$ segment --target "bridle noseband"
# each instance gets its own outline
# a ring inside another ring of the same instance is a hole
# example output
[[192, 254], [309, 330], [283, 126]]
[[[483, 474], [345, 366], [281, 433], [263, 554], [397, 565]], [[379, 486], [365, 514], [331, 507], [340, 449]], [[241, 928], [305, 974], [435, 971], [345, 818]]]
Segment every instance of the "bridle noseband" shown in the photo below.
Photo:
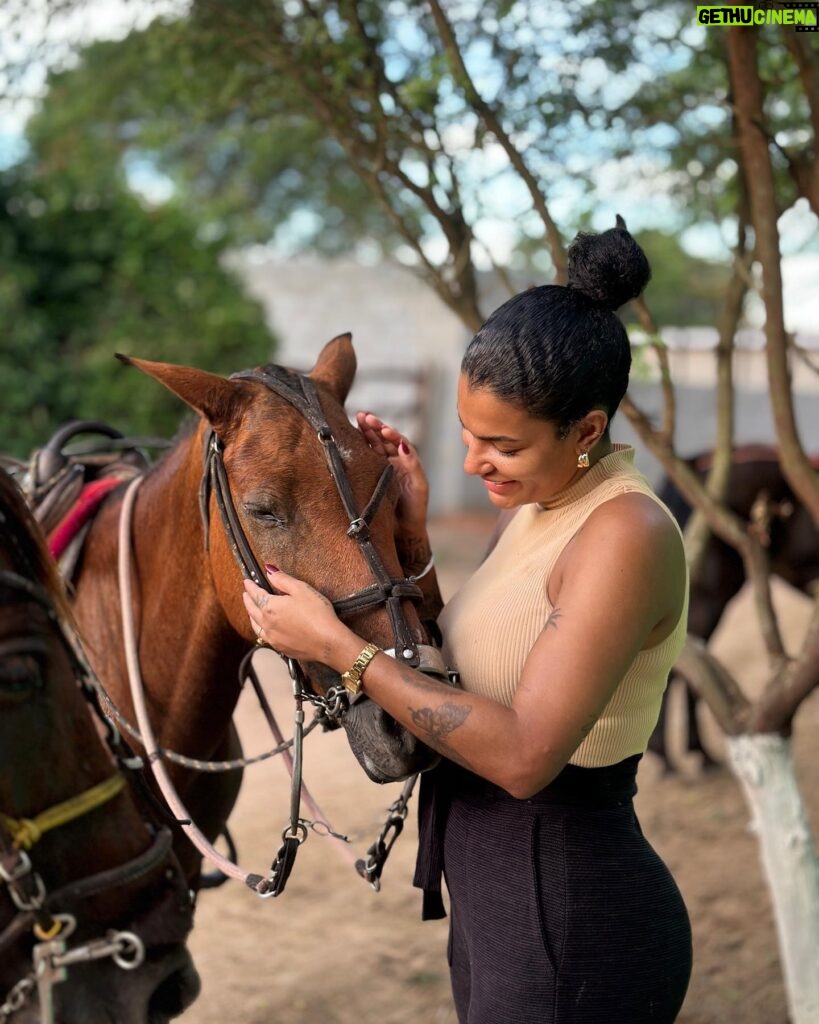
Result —
[[[393, 577], [388, 574], [381, 558], [370, 537], [370, 525], [393, 478], [393, 466], [385, 467], [364, 510], [359, 512], [339, 448], [323, 412], [314, 382], [308, 376], [272, 366], [269, 370], [249, 370], [233, 374], [230, 379], [257, 382], [284, 399], [301, 413], [315, 431], [324, 451], [329, 470], [349, 520], [347, 535], [356, 541], [375, 579], [374, 583], [349, 596], [332, 602], [337, 615], [344, 616], [384, 604], [389, 615], [395, 639], [394, 655], [406, 665], [417, 668], [427, 659], [414, 638], [401, 605], [402, 599], [420, 600], [423, 596], [419, 587], [407, 577]], [[242, 526], [231, 494], [224, 462], [222, 444], [211, 427], [205, 433], [205, 467], [200, 490], [200, 508], [207, 547], [209, 528], [209, 495], [213, 491], [231, 548], [244, 576], [270, 592], [271, 587], [253, 552]]]

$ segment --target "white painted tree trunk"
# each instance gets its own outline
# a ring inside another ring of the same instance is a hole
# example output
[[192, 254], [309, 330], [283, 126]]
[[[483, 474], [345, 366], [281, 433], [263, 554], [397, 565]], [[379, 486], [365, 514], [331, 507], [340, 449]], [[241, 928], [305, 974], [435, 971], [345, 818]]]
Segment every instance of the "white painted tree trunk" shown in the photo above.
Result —
[[789, 1006], [791, 1024], [817, 1024], [819, 1020], [819, 859], [814, 848], [803, 802], [795, 778], [790, 742], [775, 734], [750, 734], [726, 738], [730, 765], [741, 784], [752, 815], [750, 827], [756, 833], [774, 910]]

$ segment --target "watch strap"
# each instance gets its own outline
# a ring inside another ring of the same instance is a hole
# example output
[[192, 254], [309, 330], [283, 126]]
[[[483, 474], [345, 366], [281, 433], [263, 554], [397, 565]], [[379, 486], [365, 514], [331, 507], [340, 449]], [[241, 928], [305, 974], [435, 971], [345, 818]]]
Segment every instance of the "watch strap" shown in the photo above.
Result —
[[359, 694], [361, 687], [361, 679], [365, 670], [373, 658], [381, 650], [378, 646], [372, 643], [368, 643], [356, 658], [351, 668], [344, 672], [341, 676], [342, 683], [349, 694], [354, 695]]

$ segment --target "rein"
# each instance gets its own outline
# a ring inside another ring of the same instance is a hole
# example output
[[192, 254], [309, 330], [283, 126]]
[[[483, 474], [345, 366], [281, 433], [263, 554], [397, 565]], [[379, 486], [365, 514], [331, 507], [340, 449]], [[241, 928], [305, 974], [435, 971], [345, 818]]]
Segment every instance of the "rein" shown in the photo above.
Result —
[[[257, 895], [264, 898], [280, 895], [292, 868], [296, 848], [306, 839], [308, 823], [291, 814], [291, 822], [282, 835], [282, 846], [274, 861], [269, 875], [246, 872], [221, 854], [194, 823], [171, 780], [163, 761], [149, 717], [139, 661], [134, 622], [131, 588], [131, 530], [134, 500], [144, 478], [139, 476], [130, 483], [123, 500], [119, 531], [118, 567], [123, 635], [130, 690], [142, 744], [145, 749], [147, 761], [165, 800], [178, 825], [198, 851], [224, 875], [242, 882]], [[294, 679], [294, 696], [296, 700], [295, 729], [293, 743], [295, 761], [301, 770], [301, 746], [304, 734], [303, 691]], [[328, 829], [328, 835], [347, 841]]]

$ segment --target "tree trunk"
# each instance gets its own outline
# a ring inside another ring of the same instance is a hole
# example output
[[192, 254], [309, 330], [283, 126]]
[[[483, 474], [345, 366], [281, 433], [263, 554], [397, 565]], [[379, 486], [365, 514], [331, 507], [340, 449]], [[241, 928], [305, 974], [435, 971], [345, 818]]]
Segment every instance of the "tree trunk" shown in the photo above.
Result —
[[729, 760], [733, 771], [740, 782], [752, 816], [751, 829], [756, 834], [771, 894], [785, 978], [791, 1024], [815, 1024], [819, 1019], [819, 860], [813, 846], [804, 806], [795, 779], [790, 741], [775, 734], [752, 734], [726, 737]]
[[782, 295], [781, 258], [777, 220], [778, 208], [768, 139], [764, 132], [764, 94], [758, 66], [757, 30], [731, 26], [726, 34], [731, 83], [739, 132], [740, 150], [756, 239], [756, 253], [762, 269], [762, 296], [766, 311], [765, 330], [770, 398], [780, 450], [783, 473], [798, 497], [811, 513], [815, 523], [819, 524], [819, 477], [805, 454], [801, 443], [794, 413]]

